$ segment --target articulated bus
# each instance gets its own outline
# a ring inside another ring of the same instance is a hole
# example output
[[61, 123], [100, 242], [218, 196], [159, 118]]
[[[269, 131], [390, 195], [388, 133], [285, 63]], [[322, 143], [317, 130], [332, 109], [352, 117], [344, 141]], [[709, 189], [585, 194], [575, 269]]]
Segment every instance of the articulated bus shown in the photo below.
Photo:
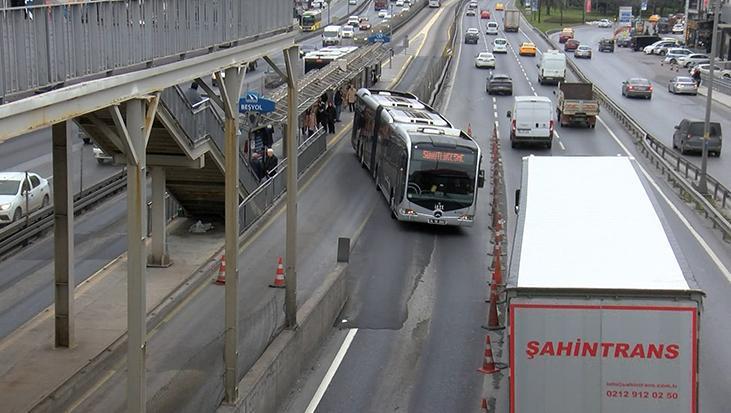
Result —
[[321, 28], [322, 12], [321, 10], [311, 10], [303, 13], [301, 27], [303, 31], [309, 32], [318, 30]]
[[356, 109], [351, 141], [357, 157], [375, 180], [377, 188], [387, 200], [393, 217], [399, 220], [442, 225], [472, 226], [476, 212], [477, 190], [484, 185], [484, 172], [481, 168], [481, 152], [477, 143], [468, 135], [456, 128], [440, 114], [409, 93], [379, 90], [360, 89], [357, 93]]
[[377, 11], [379, 11], [383, 9], [388, 9], [388, 0], [374, 0], [374, 9]]

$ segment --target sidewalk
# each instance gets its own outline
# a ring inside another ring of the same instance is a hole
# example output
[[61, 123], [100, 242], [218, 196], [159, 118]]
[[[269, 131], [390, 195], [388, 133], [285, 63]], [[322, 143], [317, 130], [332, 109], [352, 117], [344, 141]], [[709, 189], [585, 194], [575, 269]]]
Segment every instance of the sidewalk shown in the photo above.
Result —
[[[0, 342], [0, 390], [3, 412], [26, 412], [76, 373], [126, 332], [127, 314], [126, 300], [127, 256], [123, 255], [102, 269], [76, 288], [75, 296], [76, 332], [76, 346], [70, 349], [54, 349], [54, 329], [53, 306], [47, 309]], [[147, 268], [147, 314], [164, 301], [171, 293], [204, 264], [223, 246], [223, 225], [206, 234], [188, 234], [188, 228], [192, 223], [188, 219], [172, 224], [168, 238], [169, 252], [174, 265], [167, 268]]]
[[[714, 90], [712, 96], [712, 100], [716, 102], [726, 106], [726, 107], [731, 108], [731, 96], [721, 92]], [[700, 86], [698, 89], [698, 93], [703, 96], [707, 96], [707, 87]]]

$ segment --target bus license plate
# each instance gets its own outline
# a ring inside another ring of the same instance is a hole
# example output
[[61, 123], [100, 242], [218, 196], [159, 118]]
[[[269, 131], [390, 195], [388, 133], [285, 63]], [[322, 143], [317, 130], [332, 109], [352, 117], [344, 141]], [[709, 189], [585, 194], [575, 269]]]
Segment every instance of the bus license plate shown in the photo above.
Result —
[[428, 222], [430, 224], [442, 225], [446, 225], [447, 224], [446, 220], [436, 219], [429, 219]]

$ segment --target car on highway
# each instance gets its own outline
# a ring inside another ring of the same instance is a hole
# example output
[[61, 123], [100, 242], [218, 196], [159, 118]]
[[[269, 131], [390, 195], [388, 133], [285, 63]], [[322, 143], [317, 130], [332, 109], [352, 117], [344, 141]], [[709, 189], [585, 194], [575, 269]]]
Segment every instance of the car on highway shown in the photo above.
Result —
[[495, 38], [493, 42], [493, 53], [507, 53], [507, 49], [508, 43], [507, 39], [503, 38]]
[[662, 47], [670, 46], [674, 47], [678, 45], [674, 40], [662, 39], [664, 40], [659, 40], [652, 43], [646, 46], [642, 49], [644, 53], [649, 55], [652, 54], [659, 54]]
[[[701, 152], [703, 147], [705, 121], [699, 120], [695, 120], [683, 119], [680, 123], [674, 127], [675, 129], [673, 136], [673, 148], [679, 150], [683, 155], [691, 151]], [[708, 151], [709, 156], [720, 156], [722, 144], [722, 132], [720, 122], [710, 122], [709, 132]]]
[[486, 93], [490, 95], [497, 94], [512, 95], [513, 86], [512, 81], [509, 75], [503, 74], [493, 73], [486, 79]]
[[473, 9], [467, 9], [465, 13], [466, 16], [476, 16], [476, 11]]
[[564, 43], [568, 40], [574, 38], [574, 29], [569, 27], [565, 28], [563, 28], [559, 35], [559, 43]]
[[710, 62], [710, 58], [708, 55], [700, 53], [693, 53], [688, 55], [679, 57], [677, 60], [677, 64], [684, 67], [691, 67], [696, 65]]
[[386, 9], [382, 9], [380, 11], [379, 9], [377, 16], [380, 18], [384, 18], [387, 14], [388, 16], [388, 11]]
[[537, 50], [537, 49], [534, 43], [530, 42], [522, 42], [519, 48], [519, 55], [524, 56], [536, 56]]
[[669, 80], [668, 85], [668, 92], [675, 94], [688, 94], [697, 95], [698, 91], [697, 85], [695, 81], [692, 77], [686, 76], [676, 76]]
[[369, 21], [368, 17], [365, 17], [361, 16], [359, 22], [359, 30], [363, 31], [368, 30], [371, 28], [371, 25]]
[[468, 28], [465, 34], [464, 39], [464, 43], [467, 44], [477, 44], [479, 40], [479, 33], [478, 29], [474, 28]]
[[598, 22], [597, 26], [600, 28], [610, 28], [612, 27], [612, 23], [607, 19], [602, 19]]
[[553, 105], [552, 101], [548, 97], [542, 96], [515, 96], [513, 110], [507, 112], [507, 117], [511, 119], [510, 140], [512, 149], [523, 143], [540, 144], [544, 146], [549, 150], [552, 146], [555, 124]]
[[575, 58], [584, 58], [591, 59], [592, 55], [592, 50], [590, 46], [584, 45], [579, 45], [575, 50], [574, 54]]
[[357, 5], [357, 0], [348, 0], [348, 4], [351, 5]]
[[113, 160], [113, 157], [105, 152], [99, 147], [95, 144], [92, 149], [93, 155], [99, 164], [102, 164], [106, 162], [110, 162], [110, 164]]
[[410, 6], [409, 4], [405, 4], [402, 9], [402, 13], [403, 11], [404, 13], [409, 11], [410, 10]]
[[504, 4], [502, 3], [496, 3], [495, 8], [496, 11], [504, 11]]
[[672, 28], [672, 33], [679, 34], [679, 33], [683, 33], [685, 30], [685, 25], [681, 23], [676, 23]]
[[476, 68], [490, 68], [494, 69], [496, 64], [496, 60], [494, 55], [489, 52], [481, 52], [476, 55], [474, 62]]
[[487, 23], [486, 28], [486, 34], [489, 35], [498, 35], [498, 30], [499, 26], [497, 22], [492, 21]]
[[684, 48], [670, 48], [665, 55], [664, 62], [671, 64], [678, 64], [678, 60], [683, 57], [693, 54], [691, 50]]
[[569, 39], [565, 42], [564, 47], [564, 51], [567, 52], [572, 52], [576, 50], [579, 47], [580, 43], [578, 40], [574, 39]]
[[476, 10], [478, 6], [478, 2], [476, 1], [472, 1], [468, 4], [467, 8], [470, 9]]
[[614, 52], [615, 46], [615, 42], [613, 39], [609, 38], [604, 38], [606, 39], [602, 39], [599, 41], [598, 50], [601, 52], [610, 52], [610, 53]]
[[622, 84], [622, 95], [626, 97], [641, 97], [647, 99], [651, 99], [652, 95], [653, 87], [651, 83], [648, 79], [642, 78], [632, 78], [625, 80]]
[[44, 178], [35, 173], [27, 172], [2, 172], [0, 175], [0, 225], [5, 225], [18, 221], [25, 214], [45, 207], [50, 204], [50, 189], [48, 181]]
[[351, 26], [355, 28], [359, 26], [360, 18], [357, 16], [353, 15], [348, 18], [346, 25]]
[[402, 0], [397, 0], [395, 5], [398, 7], [403, 7], [404, 5], [404, 1]]
[[622, 47], [627, 48], [631, 47], [631, 37], [627, 36], [617, 36], [616, 41], [616, 46], [618, 47]]
[[480, 18], [483, 19], [490, 19], [491, 17], [491, 15], [489, 11], [487, 10], [481, 10], [480, 14]]
[[353, 38], [354, 36], [354, 30], [353, 26], [347, 25], [346, 25], [341, 28], [341, 33], [340, 31], [341, 38]]

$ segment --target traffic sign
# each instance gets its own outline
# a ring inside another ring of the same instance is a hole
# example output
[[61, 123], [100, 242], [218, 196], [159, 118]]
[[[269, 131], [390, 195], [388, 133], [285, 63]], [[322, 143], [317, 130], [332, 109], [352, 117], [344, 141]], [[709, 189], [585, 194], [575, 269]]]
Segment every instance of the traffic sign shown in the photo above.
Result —
[[242, 113], [248, 112], [269, 113], [275, 111], [275, 103], [274, 101], [263, 97], [258, 93], [254, 91], [249, 91], [243, 96], [239, 98], [239, 112]]
[[367, 38], [369, 44], [370, 43], [389, 43], [391, 39], [390, 35], [386, 33], [380, 32], [378, 32], [373, 34]]

